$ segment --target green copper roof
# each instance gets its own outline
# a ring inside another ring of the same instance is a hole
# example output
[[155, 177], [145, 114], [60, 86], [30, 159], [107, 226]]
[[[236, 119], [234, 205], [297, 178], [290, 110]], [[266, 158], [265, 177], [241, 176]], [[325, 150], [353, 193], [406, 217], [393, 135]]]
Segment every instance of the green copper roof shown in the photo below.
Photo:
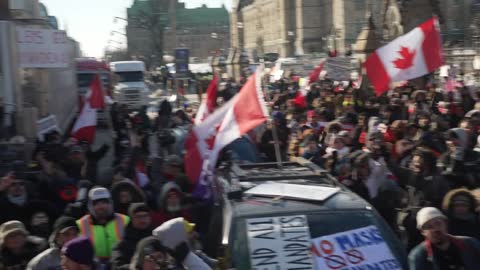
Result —
[[[179, 4], [176, 11], [177, 15], [177, 27], [187, 26], [201, 24], [212, 24], [229, 25], [229, 16], [228, 12], [225, 7], [217, 8], [209, 8], [204, 5], [202, 7], [191, 9], [186, 9], [183, 4]], [[139, 13], [148, 14], [153, 12], [152, 7], [149, 2], [152, 0], [135, 0], [131, 7], [127, 11], [129, 17], [134, 16]], [[158, 12], [168, 12], [168, 1], [160, 0], [161, 5], [159, 6], [163, 9]]]

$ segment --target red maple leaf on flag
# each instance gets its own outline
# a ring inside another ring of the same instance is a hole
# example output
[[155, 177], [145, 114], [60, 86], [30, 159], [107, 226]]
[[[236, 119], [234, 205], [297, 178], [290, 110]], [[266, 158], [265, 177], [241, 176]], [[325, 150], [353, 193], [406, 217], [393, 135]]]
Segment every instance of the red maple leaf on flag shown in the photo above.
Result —
[[415, 50], [411, 51], [410, 51], [408, 47], [401, 46], [400, 52], [399, 50], [398, 52], [400, 56], [400, 57], [393, 61], [394, 64], [396, 68], [401, 69], [407, 69], [413, 66], [413, 60], [416, 52]]

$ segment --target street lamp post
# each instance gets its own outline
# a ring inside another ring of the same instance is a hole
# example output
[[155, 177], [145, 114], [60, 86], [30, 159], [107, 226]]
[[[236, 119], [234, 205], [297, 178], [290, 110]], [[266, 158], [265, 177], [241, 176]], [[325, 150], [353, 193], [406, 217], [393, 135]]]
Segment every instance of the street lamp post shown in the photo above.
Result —
[[118, 20], [122, 20], [128, 22], [128, 19], [120, 17], [115, 16], [113, 22], [116, 23], [117, 23]]
[[114, 40], [108, 40], [108, 43], [115, 43], [121, 45], [124, 43], [122, 42], [121, 42]]
[[113, 36], [115, 34], [119, 34], [124, 36], [128, 36], [126, 35], [128, 34], [117, 31], [113, 30], [112, 32], [111, 30], [110, 36]]

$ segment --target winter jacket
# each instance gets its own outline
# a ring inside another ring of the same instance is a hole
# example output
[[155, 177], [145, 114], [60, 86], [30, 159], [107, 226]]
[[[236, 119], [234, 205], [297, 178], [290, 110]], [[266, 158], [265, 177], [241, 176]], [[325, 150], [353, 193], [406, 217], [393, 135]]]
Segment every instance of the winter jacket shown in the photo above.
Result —
[[[131, 203], [141, 202], [145, 202], [145, 196], [142, 190], [131, 181], [129, 180], [123, 180], [112, 185], [111, 190], [112, 197], [114, 205], [115, 212], [120, 213], [126, 215], [129, 207]], [[124, 191], [128, 191], [131, 197], [131, 201], [127, 203], [120, 203], [120, 193]]]
[[143, 239], [151, 235], [153, 228], [149, 228], [145, 230], [141, 230], [135, 229], [131, 223], [127, 226], [123, 240], [120, 241], [114, 249], [112, 253], [111, 262], [112, 266], [112, 270], [129, 270], [130, 262], [135, 252], [138, 243]]
[[50, 226], [57, 217], [57, 212], [54, 206], [50, 202], [39, 200], [29, 200], [27, 196], [27, 202], [22, 206], [17, 205], [12, 203], [4, 196], [0, 200], [0, 224], [10, 220], [17, 220], [22, 222], [26, 226], [27, 230], [31, 232], [36, 230], [31, 226], [31, 220], [32, 216], [36, 213], [42, 212], [48, 215]]
[[39, 254], [35, 257], [28, 263], [27, 270], [54, 270], [61, 269], [61, 252], [60, 248], [56, 247], [52, 247], [48, 249]]
[[459, 139], [460, 145], [454, 151], [450, 150], [443, 154], [438, 160], [437, 165], [441, 172], [449, 181], [453, 188], [458, 188], [464, 186], [471, 187], [475, 181], [475, 169], [476, 165], [475, 158], [475, 154], [468, 147], [468, 133], [463, 129], [459, 128], [449, 129], [449, 132], [454, 132]]
[[167, 195], [171, 192], [175, 192], [180, 196], [182, 201], [184, 199], [184, 195], [180, 188], [176, 183], [172, 182], [168, 182], [163, 185], [155, 203], [156, 203], [156, 210], [152, 212], [152, 223], [154, 226], [158, 226], [164, 223], [164, 222], [175, 218], [182, 217], [190, 221], [191, 220], [191, 216], [190, 212], [183, 208], [178, 211], [174, 212], [168, 212], [166, 203]]
[[48, 246], [45, 240], [37, 237], [28, 236], [25, 244], [22, 249], [22, 253], [17, 255], [12, 253], [8, 250], [0, 246], [0, 269], [4, 270], [5, 269], [25, 269], [29, 261], [36, 255], [42, 251]]
[[[457, 189], [449, 191], [444, 197], [442, 207], [443, 212], [447, 215], [448, 219], [448, 229], [450, 234], [455, 235], [466, 236], [474, 238], [480, 241], [480, 222], [478, 214], [476, 211], [477, 202], [475, 198], [469, 190], [465, 189]], [[464, 213], [460, 216], [457, 216], [454, 211], [453, 200], [458, 197], [459, 196], [468, 198], [470, 206], [468, 212], [469, 213]]]
[[101, 159], [106, 155], [110, 148], [110, 146], [105, 144], [104, 145], [99, 148], [99, 149], [95, 151], [89, 150], [86, 154], [87, 161], [87, 165], [85, 179], [87, 179], [95, 183], [97, 178], [98, 170], [98, 164]]
[[[455, 245], [459, 249], [465, 266], [465, 270], [478, 270], [480, 266], [480, 243], [476, 240], [472, 238], [468, 237], [454, 236], [450, 236], [451, 244]], [[435, 258], [433, 253], [432, 244], [428, 241], [424, 241], [411, 251], [409, 255], [409, 270], [440, 270], [438, 263]]]
[[477, 215], [472, 215], [471, 218], [467, 219], [461, 219], [453, 217], [449, 217], [448, 226], [449, 232], [450, 234], [466, 236], [474, 238], [480, 241], [480, 224], [479, 219]]

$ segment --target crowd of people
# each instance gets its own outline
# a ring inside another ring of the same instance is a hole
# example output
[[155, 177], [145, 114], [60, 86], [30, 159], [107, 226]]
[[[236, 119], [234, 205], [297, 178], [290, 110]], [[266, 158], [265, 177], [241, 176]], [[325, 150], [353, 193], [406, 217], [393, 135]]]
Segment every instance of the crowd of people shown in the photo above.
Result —
[[[460, 85], [451, 91], [444, 90], [441, 85], [428, 84], [424, 91], [406, 83], [378, 97], [366, 86], [359, 88], [352, 83], [338, 83], [324, 77], [310, 85], [306, 96], [301, 95], [299, 80], [292, 72], [291, 76], [268, 84], [265, 88], [273, 119], [232, 143], [227, 149], [232, 155], [221, 155], [243, 162], [273, 162], [295, 156], [300, 156], [327, 170], [343, 184], [373, 205], [405, 244], [405, 249], [410, 252], [409, 263], [411, 269], [480, 269], [480, 131], [480, 93]], [[37, 144], [31, 163], [15, 161], [3, 170], [0, 183], [0, 269], [183, 269], [212, 269], [218, 262], [202, 252], [209, 244], [204, 237], [208, 230], [212, 204], [192, 196], [193, 186], [185, 173], [181, 152], [163, 131], [179, 128], [188, 129], [196, 112], [187, 105], [175, 111], [168, 102], [161, 102], [156, 119], [151, 120], [145, 107], [133, 116], [125, 105], [112, 104], [111, 117], [113, 133], [111, 147], [107, 144], [95, 149], [86, 142], [53, 131]], [[218, 87], [218, 106], [234, 96], [241, 88], [226, 81]], [[152, 133], [159, 138], [159, 144], [167, 154], [152, 153], [151, 140]], [[113, 152], [112, 164], [106, 168], [99, 168], [99, 163], [109, 152]]]

